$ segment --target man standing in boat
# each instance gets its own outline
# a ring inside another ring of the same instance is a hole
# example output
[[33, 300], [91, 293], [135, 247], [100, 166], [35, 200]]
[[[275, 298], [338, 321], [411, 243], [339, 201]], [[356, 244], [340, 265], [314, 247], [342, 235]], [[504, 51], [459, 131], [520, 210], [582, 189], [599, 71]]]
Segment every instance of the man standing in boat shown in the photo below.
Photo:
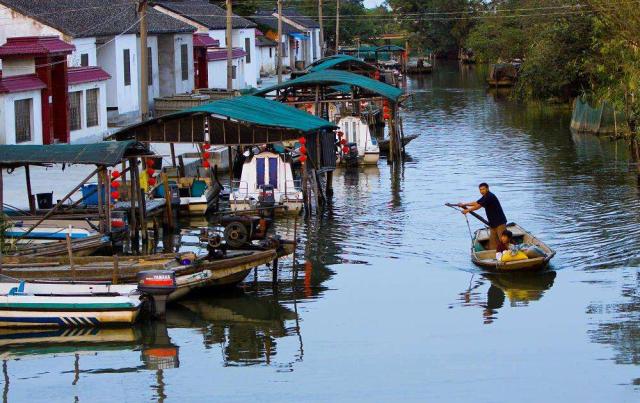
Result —
[[483, 182], [479, 186], [479, 190], [482, 196], [480, 199], [474, 202], [460, 203], [457, 206], [465, 208], [463, 211], [464, 215], [484, 207], [490, 228], [490, 232], [489, 249], [496, 249], [500, 241], [500, 237], [506, 229], [507, 220], [498, 198], [489, 189], [489, 185]]

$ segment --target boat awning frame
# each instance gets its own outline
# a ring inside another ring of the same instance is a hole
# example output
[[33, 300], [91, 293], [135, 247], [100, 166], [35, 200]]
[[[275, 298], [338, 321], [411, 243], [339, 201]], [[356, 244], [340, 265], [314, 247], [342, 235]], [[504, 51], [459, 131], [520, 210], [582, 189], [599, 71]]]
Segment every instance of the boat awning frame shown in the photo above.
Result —
[[[338, 127], [328, 121], [281, 103], [249, 95], [219, 100], [133, 125], [123, 129], [110, 136], [118, 140], [131, 139], [146, 142], [169, 143], [203, 143], [208, 141], [213, 145], [249, 145], [274, 143], [296, 139], [305, 134], [325, 130], [332, 131]], [[205, 126], [209, 127], [209, 139], [205, 134]]]
[[364, 92], [385, 98], [394, 103], [401, 102], [403, 91], [400, 89], [373, 79], [360, 75], [346, 71], [328, 69], [321, 71], [315, 72], [304, 75], [295, 79], [254, 92], [254, 95], [261, 96], [266, 96], [270, 93], [281, 91], [294, 91], [298, 89], [307, 89], [317, 87], [330, 87], [346, 85], [360, 89]]
[[153, 155], [147, 146], [137, 141], [130, 140], [128, 141], [108, 141], [86, 144], [62, 144], [40, 145], [0, 145], [0, 168], [13, 168], [30, 165], [75, 164], [106, 166], [114, 166], [128, 158], [133, 157]]

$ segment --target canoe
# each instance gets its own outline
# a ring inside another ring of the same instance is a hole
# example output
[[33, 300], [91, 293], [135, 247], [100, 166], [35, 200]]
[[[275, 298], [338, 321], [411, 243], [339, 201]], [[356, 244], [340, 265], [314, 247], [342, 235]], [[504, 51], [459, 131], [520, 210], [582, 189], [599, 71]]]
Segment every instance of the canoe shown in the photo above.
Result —
[[142, 301], [139, 294], [125, 295], [91, 296], [83, 295], [79, 296], [69, 295], [36, 295], [23, 293], [0, 295], [0, 327], [75, 327], [132, 324], [136, 319], [142, 306]]
[[233, 286], [243, 281], [253, 268], [269, 263], [276, 259], [293, 253], [293, 244], [283, 244], [279, 249], [236, 251], [228, 251], [225, 259], [210, 259], [206, 256], [198, 256], [193, 253], [186, 253], [179, 256], [172, 254], [159, 254], [148, 256], [122, 256], [118, 258], [117, 271], [113, 257], [74, 257], [72, 269], [67, 257], [51, 258], [36, 258], [5, 256], [3, 263], [3, 274], [11, 277], [25, 280], [82, 281], [115, 281], [120, 284], [135, 284], [137, 274], [142, 271], [153, 270], [167, 270], [175, 272], [177, 289], [169, 295], [169, 302], [184, 297], [193, 290], [201, 288], [217, 288]]
[[504, 272], [529, 271], [538, 270], [545, 268], [554, 256], [556, 252], [539, 239], [518, 225], [511, 223], [506, 228], [513, 233], [513, 239], [515, 244], [531, 244], [537, 246], [545, 252], [545, 256], [515, 261], [503, 262], [496, 260], [496, 251], [487, 249], [489, 241], [490, 232], [489, 228], [483, 228], [476, 231], [472, 242], [471, 255], [473, 263], [485, 269], [490, 270]]

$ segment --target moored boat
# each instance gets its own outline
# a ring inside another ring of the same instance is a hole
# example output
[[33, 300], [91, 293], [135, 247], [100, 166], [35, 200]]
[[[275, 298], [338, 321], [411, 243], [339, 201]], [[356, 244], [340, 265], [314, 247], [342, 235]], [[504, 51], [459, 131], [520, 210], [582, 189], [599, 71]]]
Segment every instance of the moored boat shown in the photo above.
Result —
[[242, 168], [241, 179], [235, 183], [229, 198], [230, 207], [233, 212], [255, 210], [261, 208], [271, 208], [278, 212], [292, 214], [297, 214], [302, 210], [303, 198], [300, 181], [294, 179], [291, 167], [291, 163], [287, 161], [283, 155], [268, 151], [264, 151], [246, 158]]
[[[337, 124], [341, 130], [345, 144], [350, 150], [348, 153], [341, 153], [340, 162], [349, 165], [355, 164], [360, 165], [373, 165], [377, 164], [379, 160], [380, 150], [377, 140], [371, 135], [369, 125], [359, 117], [351, 116], [341, 118]], [[355, 144], [355, 150], [352, 149]]]
[[539, 270], [544, 268], [548, 265], [550, 260], [554, 257], [556, 252], [539, 239], [527, 231], [517, 224], [512, 223], [507, 225], [507, 229], [513, 233], [513, 240], [516, 245], [521, 244], [531, 245], [541, 252], [535, 256], [531, 256], [521, 260], [504, 261], [496, 259], [496, 249], [488, 249], [490, 233], [489, 228], [483, 228], [476, 231], [472, 241], [471, 256], [473, 263], [485, 269], [504, 272], [527, 271]]

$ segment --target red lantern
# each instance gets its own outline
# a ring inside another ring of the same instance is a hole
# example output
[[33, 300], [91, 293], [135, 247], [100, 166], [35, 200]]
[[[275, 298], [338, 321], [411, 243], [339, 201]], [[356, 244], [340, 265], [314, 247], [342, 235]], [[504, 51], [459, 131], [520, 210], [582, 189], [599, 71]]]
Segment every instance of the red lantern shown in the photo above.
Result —
[[298, 142], [302, 145], [306, 144], [306, 138], [304, 137], [300, 137], [298, 140]]
[[303, 145], [299, 148], [299, 152], [302, 154], [307, 154], [307, 150], [305, 146]]
[[112, 182], [111, 186], [116, 189], [120, 188], [121, 182], [117, 181], [113, 181], [115, 182]]
[[389, 113], [390, 111], [389, 107], [385, 105], [383, 108], [383, 112], [385, 113]]
[[155, 161], [152, 159], [147, 159], [146, 162], [146, 166], [149, 168], [153, 168], [155, 164]]
[[120, 195], [118, 191], [112, 191], [111, 193], [111, 197], [114, 199], [118, 200]]
[[148, 185], [151, 186], [155, 186], [156, 184], [156, 179], [154, 178], [149, 178], [148, 181]]
[[120, 177], [120, 172], [118, 170], [114, 170], [111, 175], [112, 177], [112, 178], [116, 179]]
[[343, 139], [340, 140], [340, 144], [345, 145], [347, 144], [347, 140], [343, 138]]
[[148, 176], [153, 176], [155, 172], [156, 171], [152, 168], [147, 168], [146, 173], [147, 171]]
[[390, 114], [386, 113], [385, 113], [383, 117], [385, 121], [386, 120], [389, 120], [390, 118]]
[[345, 146], [342, 147], [342, 150], [344, 154], [347, 154], [349, 151], [349, 147], [345, 145]]
[[384, 99], [383, 101], [383, 105], [384, 107], [388, 107], [389, 106], [389, 102], [388, 99]]
[[344, 135], [345, 134], [341, 131], [338, 131], [337, 133], [338, 137], [343, 137]]
[[202, 155], [203, 159], [207, 159], [207, 161], [210, 157], [210, 153], [208, 152], [204, 152]]
[[203, 146], [204, 151], [205, 150], [209, 150], [211, 146], [209, 143], [205, 143]]
[[299, 159], [301, 163], [303, 163], [307, 160], [307, 156], [305, 155], [301, 155]]
[[205, 168], [209, 168], [210, 166], [210, 164], [208, 160], [204, 160], [202, 164], [203, 167]]

